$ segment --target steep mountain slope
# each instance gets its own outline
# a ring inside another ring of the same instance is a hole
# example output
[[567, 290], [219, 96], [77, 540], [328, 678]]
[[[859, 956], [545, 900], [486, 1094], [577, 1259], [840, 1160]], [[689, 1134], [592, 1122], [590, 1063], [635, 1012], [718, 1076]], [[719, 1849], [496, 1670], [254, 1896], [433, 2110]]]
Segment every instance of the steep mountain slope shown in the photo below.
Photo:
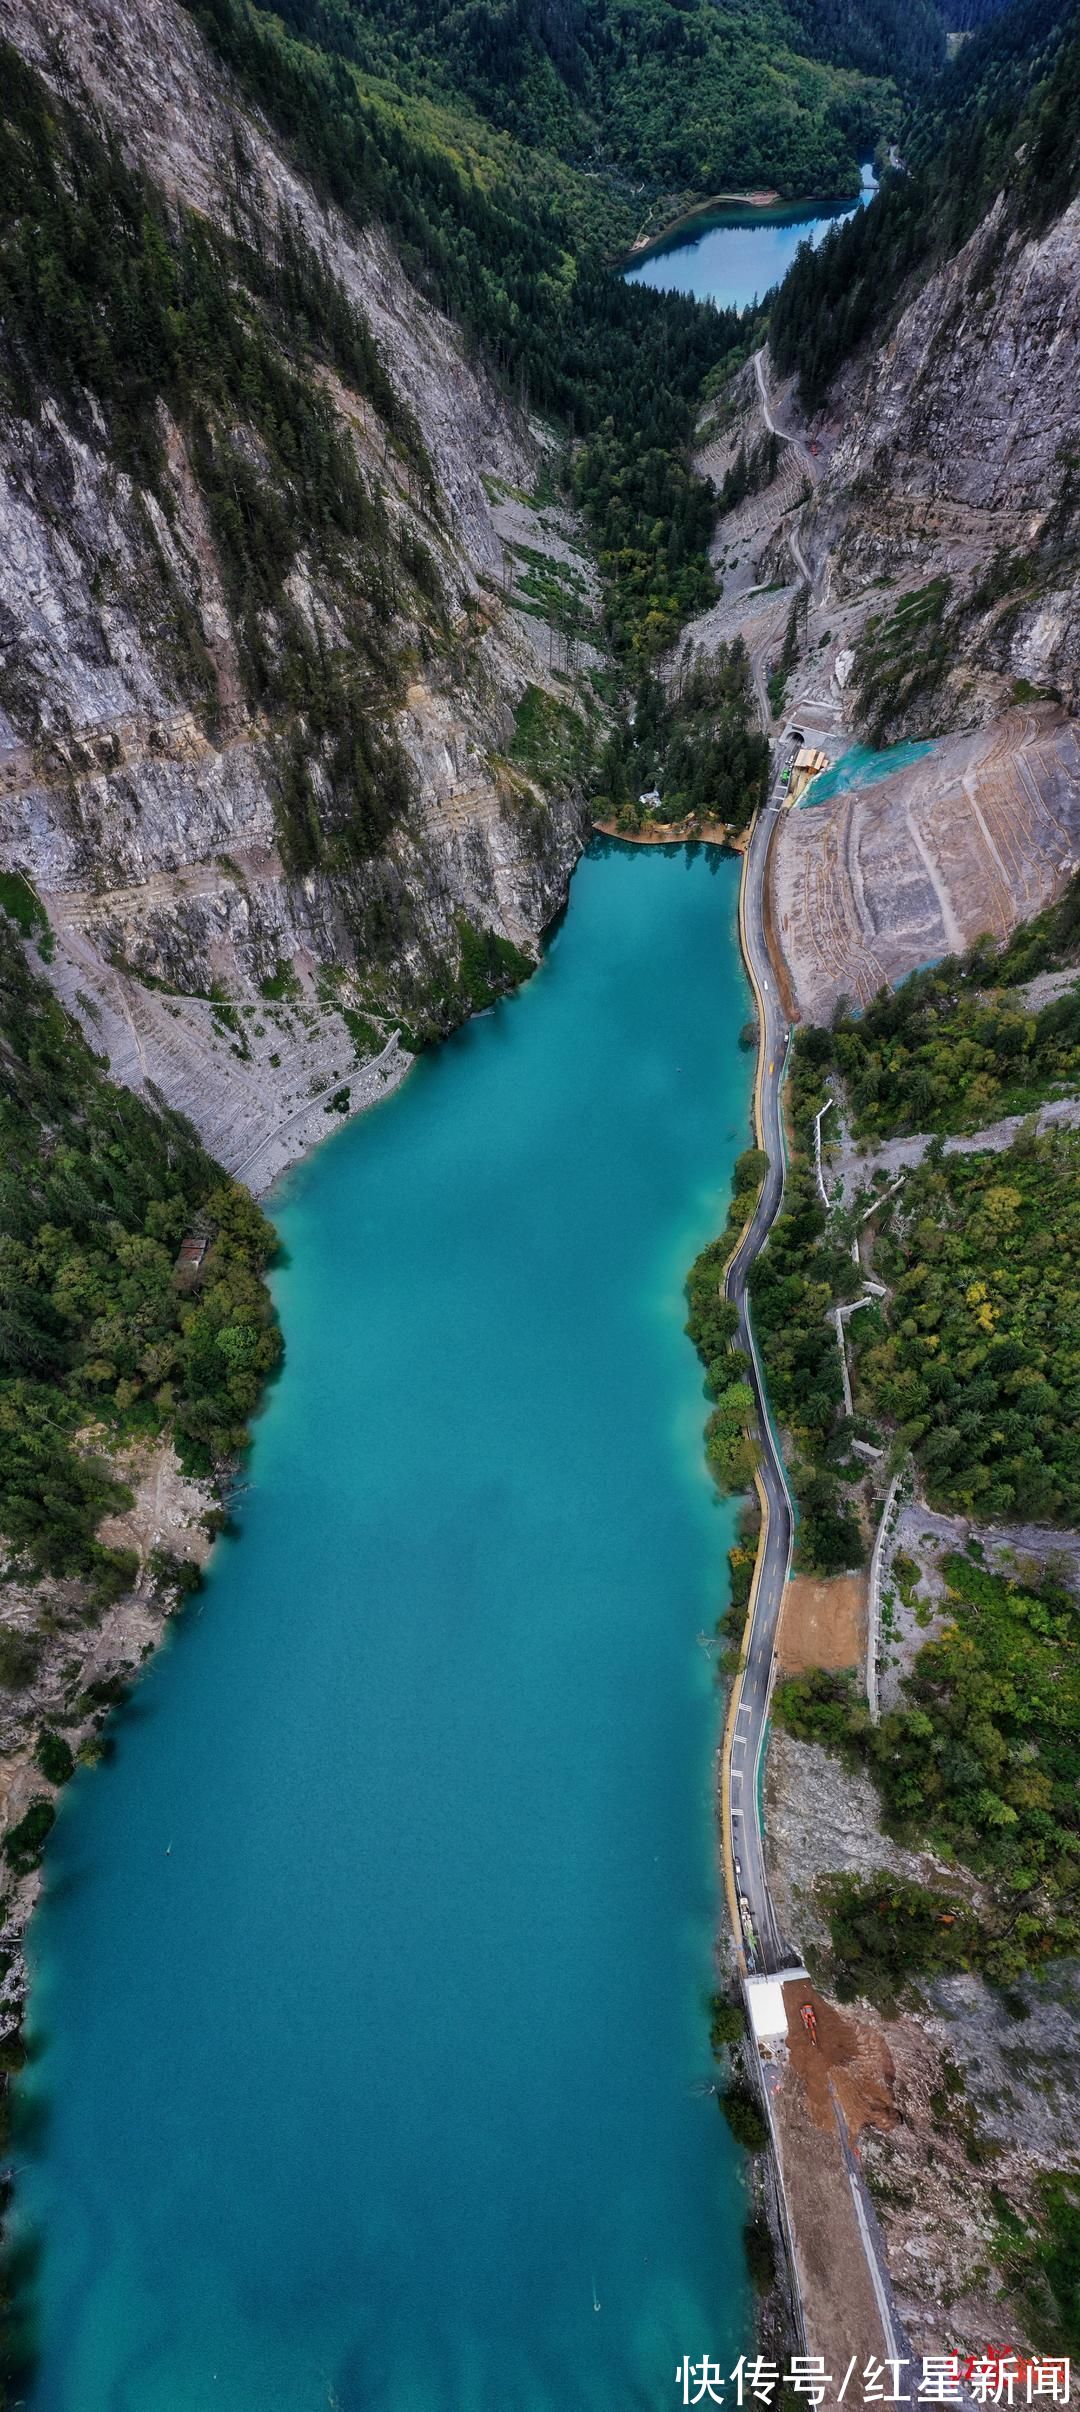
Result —
[[[614, 134], [601, 182], [581, 172], [566, 126], [526, 154], [504, 132], [509, 20], [471, 29], [402, 8], [382, 18], [296, 6], [282, 23], [235, 0], [103, 0], [42, 15], [28, 0], [1, 0], [0, 31], [13, 46], [5, 81], [0, 642], [0, 857], [40, 901], [52, 928], [52, 978], [121, 1077], [181, 1104], [227, 1163], [260, 1186], [316, 1135], [400, 1076], [413, 1046], [519, 976], [563, 892], [583, 828], [582, 781], [603, 721], [596, 680], [608, 653], [648, 660], [711, 593], [709, 493], [681, 457], [702, 376], [746, 337], [735, 316], [626, 288], [605, 264], [601, 234], [628, 220]], [[666, 32], [644, 4], [626, 18], [522, 11], [514, 37], [601, 118], [612, 105], [613, 59], [631, 51], [653, 79], [667, 57]], [[841, 151], [818, 68], [798, 69], [824, 176], [881, 115], [867, 82], [889, 14], [868, 6], [810, 30], [763, 16], [750, 30], [835, 56], [848, 83]], [[586, 526], [555, 500], [555, 440], [529, 413], [538, 401], [580, 437], [572, 478]], [[699, 106], [731, 173], [764, 172], [765, 151], [737, 165], [724, 90], [704, 80]], [[694, 34], [735, 82], [745, 28], [706, 8]], [[770, 161], [794, 157], [792, 128], [770, 83]], [[626, 161], [655, 139], [650, 103], [639, 93]], [[466, 95], [458, 52], [477, 67]]]
[[1010, 700], [1013, 686], [1056, 692], [1074, 709], [1080, 658], [1077, 594], [1076, 466], [1080, 429], [1076, 368], [1080, 344], [1080, 42], [1075, 9], [1026, 0], [985, 34], [912, 130], [913, 172], [893, 177], [854, 235], [845, 228], [814, 260], [803, 254], [774, 306], [770, 332], [777, 367], [798, 370], [820, 477], [800, 538], [837, 608], [888, 584], [922, 592], [919, 608], [873, 599], [875, 626], [859, 641], [867, 613], [847, 628], [856, 724], [873, 739], [972, 724]]
[[859, 724], [876, 739], [966, 724], [1009, 700], [1014, 681], [1057, 692], [1075, 710], [1080, 690], [1080, 607], [1075, 468], [1080, 432], [1076, 368], [1080, 345], [1080, 203], [1075, 202], [1039, 237], [1008, 226], [1003, 201], [999, 200], [954, 261], [931, 276], [863, 375], [853, 372], [834, 398], [842, 426], [806, 522], [805, 542], [832, 566], [830, 592], [838, 603], [881, 582], [938, 593], [921, 635], [885, 637], [890, 607], [878, 593], [879, 628], [855, 655], [855, 691]]
[[[517, 706], [536, 687], [561, 711], [567, 650], [514, 585], [516, 540], [588, 592], [571, 523], [527, 504], [545, 467], [545, 440], [500, 395], [436, 312], [419, 306], [386, 240], [323, 209], [255, 122], [237, 111], [188, 16], [164, 4], [69, 12], [46, 35], [36, 10], [9, 5], [2, 29], [49, 78], [63, 50], [63, 101], [9, 60], [6, 143], [11, 219], [4, 259], [8, 407], [3, 421], [0, 835], [4, 858], [43, 899], [57, 931], [53, 976], [122, 1073], [182, 1104], [228, 1161], [268, 1174], [324, 1123], [323, 1091], [354, 1103], [353, 1078], [402, 1025], [444, 1026], [510, 975], [558, 903], [580, 840], [573, 773], [548, 798], [512, 757]], [[404, 1060], [392, 1046], [379, 1071], [392, 1079]], [[509, 543], [500, 532], [500, 498], [513, 509]]]
[[770, 180], [790, 192], [820, 191], [854, 183], [859, 150], [896, 121], [900, 89], [932, 73], [945, 56], [941, 20], [932, 0], [856, 0], [828, 6], [760, 0], [736, 8], [703, 0], [682, 8], [653, 0], [467, 0], [467, 5], [444, 7], [439, 0], [393, 0], [376, 12], [362, 5], [328, 6], [324, 0], [289, 0], [279, 14], [297, 34], [354, 60], [365, 73], [435, 94], [464, 94], [486, 117], [537, 151], [608, 173], [614, 209], [627, 206], [630, 183], [652, 196], [667, 186], [707, 192], [725, 183]]
[[[774, 935], [786, 961], [791, 1009], [825, 1021], [843, 996], [865, 1007], [879, 989], [989, 933], [996, 941], [1058, 894], [1080, 854], [1080, 773], [1075, 720], [1080, 689], [1080, 538], [1075, 505], [1080, 449], [1080, 57], [1075, 7], [1022, 0], [970, 47], [971, 58], [934, 93], [912, 126], [912, 168], [892, 173], [879, 199], [798, 263], [771, 307], [769, 343], [736, 377], [704, 426], [699, 467], [734, 500], [718, 525], [713, 556], [725, 564], [725, 597], [687, 634], [690, 646], [745, 635], [763, 708], [847, 762], [811, 796], [817, 809], [783, 816], [770, 862]], [[861, 769], [853, 740], [877, 749], [899, 739], [939, 740], [926, 758]]]

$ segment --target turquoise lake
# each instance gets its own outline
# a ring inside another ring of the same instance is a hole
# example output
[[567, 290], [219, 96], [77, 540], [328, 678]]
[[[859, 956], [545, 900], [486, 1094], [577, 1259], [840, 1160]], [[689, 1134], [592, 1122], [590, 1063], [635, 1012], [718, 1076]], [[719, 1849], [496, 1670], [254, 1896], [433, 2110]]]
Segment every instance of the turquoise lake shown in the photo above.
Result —
[[584, 859], [536, 979], [420, 1065], [394, 1099], [328, 1141], [272, 1201], [285, 1252], [274, 1279], [287, 1359], [259, 1422], [233, 1536], [218, 1545], [207, 1584], [118, 1722], [113, 1762], [70, 1787], [47, 1857], [48, 1900], [34, 1928], [33, 2061], [17, 2148], [20, 2234], [40, 2235], [38, 2412], [660, 2412], [683, 2354], [734, 2356], [750, 2343], [742, 2165], [712, 2096], [706, 2006], [722, 1909], [712, 1799], [720, 1704], [703, 1635], [724, 1607], [733, 1510], [716, 1498], [702, 1458], [702, 1374], [684, 1332], [683, 1278], [697, 1248], [723, 1226], [732, 1160], [747, 1142], [752, 1060], [736, 1043], [749, 1007], [735, 935], [738, 861], [707, 849], [633, 849], [602, 841]]
[[698, 213], [675, 229], [625, 272], [628, 281], [683, 292], [725, 306], [745, 307], [759, 300], [783, 278], [804, 241], [816, 247], [832, 225], [848, 217], [872, 198], [876, 187], [870, 168], [865, 166], [859, 199], [754, 208], [736, 204]]

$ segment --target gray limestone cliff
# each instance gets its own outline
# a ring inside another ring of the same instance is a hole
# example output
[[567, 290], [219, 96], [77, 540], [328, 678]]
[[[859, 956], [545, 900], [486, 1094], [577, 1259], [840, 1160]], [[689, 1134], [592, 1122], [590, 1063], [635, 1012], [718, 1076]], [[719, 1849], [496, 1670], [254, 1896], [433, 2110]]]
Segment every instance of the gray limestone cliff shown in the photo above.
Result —
[[[117, 1076], [188, 1112], [215, 1155], [259, 1188], [327, 1127], [326, 1110], [354, 1111], [402, 1074], [410, 1036], [460, 1019], [462, 944], [479, 932], [529, 955], [564, 896], [585, 820], [573, 783], [542, 782], [516, 734], [521, 707], [558, 714], [580, 703], [589, 647], [578, 643], [574, 677], [558, 670], [558, 641], [514, 581], [523, 542], [589, 581], [575, 527], [561, 510], [528, 501], [544, 483], [549, 439], [503, 398], [440, 315], [415, 292], [379, 228], [356, 232], [298, 177], [262, 122], [241, 107], [187, 14], [170, 0], [61, 0], [45, 15], [31, 0], [0, 0], [0, 34], [148, 180], [170, 213], [209, 226], [274, 272], [283, 244], [301, 249], [374, 345], [380, 370], [364, 394], [312, 347], [283, 346], [284, 374], [300, 370], [329, 401], [336, 435], [347, 445], [374, 529], [329, 542], [294, 524], [288, 574], [254, 616], [239, 609], [206, 468], [187, 429], [158, 405], [159, 470], [151, 477], [121, 454], [97, 405], [42, 395], [35, 411], [0, 416], [0, 867], [24, 875], [51, 922], [50, 975]], [[274, 469], [258, 426], [239, 417], [209, 434], [212, 475], [272, 490]], [[326, 672], [348, 744], [311, 708], [312, 662]], [[351, 746], [360, 745], [366, 833], [358, 839]], [[271, 326], [261, 291], [242, 298], [264, 337]], [[298, 702], [288, 686], [297, 657], [308, 682]]]
[[[860, 595], [883, 619], [890, 609], [889, 590], [918, 590], [940, 580], [945, 588], [940, 625], [948, 658], [945, 679], [929, 678], [924, 709], [898, 715], [905, 733], [978, 723], [1010, 700], [1015, 686], [1055, 693], [1070, 711], [1080, 702], [1080, 611], [1076, 514], [1080, 418], [1080, 201], [1037, 239], [1009, 227], [1000, 199], [958, 255], [928, 279], [901, 314], [887, 340], [842, 372], [818, 435], [826, 463], [802, 529], [811, 558], [828, 567], [828, 600], [840, 607]], [[899, 733], [885, 696], [885, 735]]]

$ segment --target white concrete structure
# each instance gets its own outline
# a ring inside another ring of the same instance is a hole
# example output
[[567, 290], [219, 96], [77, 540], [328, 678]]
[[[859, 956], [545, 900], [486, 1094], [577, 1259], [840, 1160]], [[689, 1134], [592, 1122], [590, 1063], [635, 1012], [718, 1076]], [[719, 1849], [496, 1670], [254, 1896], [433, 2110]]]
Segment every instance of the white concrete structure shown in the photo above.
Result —
[[750, 1977], [745, 1987], [755, 2040], [760, 2043], [787, 2036], [788, 2024], [782, 1981], [776, 1977]]

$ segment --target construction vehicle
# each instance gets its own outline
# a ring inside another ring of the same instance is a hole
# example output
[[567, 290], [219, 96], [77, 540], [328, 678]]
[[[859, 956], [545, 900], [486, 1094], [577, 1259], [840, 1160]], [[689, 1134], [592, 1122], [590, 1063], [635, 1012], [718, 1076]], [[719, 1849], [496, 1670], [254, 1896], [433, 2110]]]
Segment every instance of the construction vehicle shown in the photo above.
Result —
[[800, 2015], [804, 2028], [812, 2044], [816, 2047], [818, 2043], [818, 2039], [816, 2015], [811, 2005], [807, 2003], [801, 2006]]

